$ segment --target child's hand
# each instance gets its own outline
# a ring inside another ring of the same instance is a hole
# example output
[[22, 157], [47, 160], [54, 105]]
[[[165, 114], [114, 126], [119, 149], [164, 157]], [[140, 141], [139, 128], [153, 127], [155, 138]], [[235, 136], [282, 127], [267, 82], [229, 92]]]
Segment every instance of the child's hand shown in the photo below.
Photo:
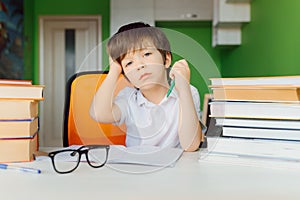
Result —
[[176, 89], [180, 92], [182, 89], [186, 89], [186, 86], [189, 86], [190, 82], [190, 70], [187, 61], [184, 59], [183, 59], [174, 63], [174, 64], [170, 72], [170, 75], [171, 79], [175, 78], [175, 85]]
[[109, 62], [110, 68], [109, 72], [112, 73], [120, 75], [122, 72], [122, 68], [120, 64], [112, 59], [113, 58], [109, 57]]

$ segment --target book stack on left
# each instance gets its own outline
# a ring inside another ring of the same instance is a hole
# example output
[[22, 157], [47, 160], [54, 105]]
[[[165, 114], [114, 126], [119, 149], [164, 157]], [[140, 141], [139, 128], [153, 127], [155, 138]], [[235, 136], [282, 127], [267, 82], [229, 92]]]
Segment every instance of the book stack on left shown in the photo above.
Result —
[[38, 116], [39, 106], [39, 101], [43, 99], [43, 92], [44, 86], [38, 85], [33, 85], [30, 80], [12, 80], [0, 79], [0, 150], [0, 162], [26, 162], [34, 159], [34, 153], [38, 148], [38, 142], [39, 120]]

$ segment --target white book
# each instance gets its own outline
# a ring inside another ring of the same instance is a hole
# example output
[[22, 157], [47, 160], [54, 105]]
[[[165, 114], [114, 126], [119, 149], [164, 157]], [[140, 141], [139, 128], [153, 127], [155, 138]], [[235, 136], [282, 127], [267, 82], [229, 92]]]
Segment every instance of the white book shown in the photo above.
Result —
[[252, 138], [271, 139], [289, 140], [293, 140], [300, 141], [300, 130], [296, 130], [278, 129], [258, 128], [237, 127], [223, 127], [223, 130], [222, 135], [225, 136], [233, 137], [248, 138]]
[[294, 141], [284, 141], [272, 140], [252, 139], [232, 138], [222, 137], [217, 138], [208, 138], [208, 153], [211, 154], [228, 156], [232, 155], [251, 158], [252, 157], [270, 159], [275, 159], [289, 161], [295, 161], [300, 162], [300, 142]]
[[0, 84], [0, 98], [3, 99], [20, 99], [39, 100], [43, 100], [44, 98], [43, 94], [44, 86], [42, 85], [21, 84], [20, 84]]
[[300, 143], [296, 141], [284, 141], [272, 140], [250, 139], [233, 138], [223, 137], [213, 137], [215, 138], [208, 137], [208, 149], [200, 149], [199, 154], [199, 162], [219, 163], [231, 165], [238, 165], [254, 167], [295, 170], [299, 171], [300, 167], [299, 163], [300, 161]]
[[261, 128], [265, 128], [284, 129], [293, 129], [300, 130], [300, 120], [279, 120], [281, 119], [276, 120], [258, 119], [248, 119], [230, 118], [216, 118], [216, 126], [223, 126], [240, 127], [244, 127]]
[[269, 119], [277, 119], [296, 120], [300, 120], [300, 104], [294, 103], [296, 104], [288, 103], [273, 103], [251, 102], [211, 102], [210, 105], [211, 114], [210, 117], [223, 118], [246, 118]]
[[210, 79], [211, 83], [211, 85], [217, 86], [226, 85], [300, 85], [300, 76], [270, 76], [268, 77], [247, 77], [227, 78], [212, 78]]

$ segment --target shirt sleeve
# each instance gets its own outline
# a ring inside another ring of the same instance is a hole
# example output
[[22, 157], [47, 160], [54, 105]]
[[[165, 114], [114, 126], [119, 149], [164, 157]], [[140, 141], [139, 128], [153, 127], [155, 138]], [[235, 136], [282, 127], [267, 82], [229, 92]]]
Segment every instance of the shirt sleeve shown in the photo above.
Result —
[[128, 112], [127, 111], [128, 107], [128, 103], [130, 95], [132, 91], [131, 88], [127, 87], [123, 88], [114, 99], [114, 101], [113, 103], [120, 109], [121, 115], [120, 120], [112, 124], [119, 126], [118, 125], [125, 123], [126, 117]]

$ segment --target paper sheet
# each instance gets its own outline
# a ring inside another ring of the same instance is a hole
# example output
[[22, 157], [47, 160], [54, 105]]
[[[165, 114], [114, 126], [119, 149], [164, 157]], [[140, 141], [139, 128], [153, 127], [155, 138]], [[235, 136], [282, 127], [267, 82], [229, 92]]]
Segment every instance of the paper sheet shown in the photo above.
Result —
[[136, 164], [154, 166], [166, 167], [173, 166], [178, 159], [179, 159], [183, 152], [183, 150], [179, 148], [162, 148], [154, 146], [143, 146], [129, 147], [127, 148], [123, 146], [112, 145], [110, 149], [109, 157], [107, 162], [111, 164], [114, 163], [118, 163], [118, 164], [122, 163], [127, 164]]
[[[110, 145], [107, 163], [110, 164], [126, 164], [143, 165], [161, 167], [173, 167], [177, 160], [182, 156], [183, 150], [179, 148], [163, 148], [155, 146], [145, 146], [127, 147], [120, 145]], [[64, 161], [66, 162], [75, 160], [70, 156], [64, 156], [60, 157], [60, 161]], [[81, 145], [74, 145], [69, 147], [63, 148], [64, 149], [78, 149]], [[86, 161], [86, 157], [82, 156], [80, 161]], [[90, 160], [91, 159], [97, 156], [90, 156]], [[62, 150], [61, 148], [56, 150]], [[36, 159], [42, 159], [41, 157]]]

